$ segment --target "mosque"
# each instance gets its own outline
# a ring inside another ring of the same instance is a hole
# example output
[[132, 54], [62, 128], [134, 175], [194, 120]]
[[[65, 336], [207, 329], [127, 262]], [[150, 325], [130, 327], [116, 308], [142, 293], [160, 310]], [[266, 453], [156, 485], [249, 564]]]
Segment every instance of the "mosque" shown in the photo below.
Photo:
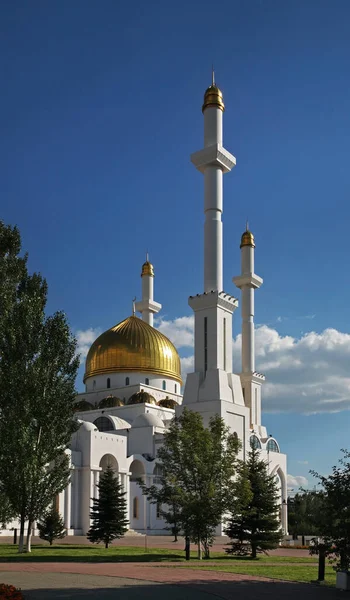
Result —
[[[188, 374], [183, 392], [179, 355], [173, 343], [154, 327], [154, 317], [162, 308], [154, 299], [154, 268], [148, 259], [141, 267], [142, 299], [134, 304], [133, 314], [112, 327], [95, 340], [87, 355], [84, 379], [85, 389], [76, 399], [76, 416], [80, 425], [70, 443], [71, 476], [69, 484], [57, 499], [57, 506], [62, 514], [69, 535], [84, 535], [89, 530], [91, 498], [97, 495], [100, 474], [110, 464], [118, 474], [126, 494], [130, 534], [168, 535], [157, 505], [150, 504], [142, 494], [136, 480], [141, 477], [147, 485], [157, 484], [161, 467], [156, 457], [165, 432], [174, 416], [180, 414], [183, 406], [201, 413], [206, 424], [217, 413], [242, 441], [241, 457], [244, 461], [251, 446], [259, 448], [277, 482], [280, 496], [280, 518], [283, 532], [287, 534], [287, 506], [286, 455], [281, 453], [277, 440], [269, 436], [261, 421], [261, 391], [265, 377], [255, 371], [254, 330], [254, 294], [264, 281], [254, 271], [255, 236], [247, 229], [240, 240], [241, 273], [232, 280], [241, 291], [242, 342], [242, 373], [232, 373], [232, 316], [238, 305], [238, 299], [223, 291], [223, 251], [222, 246], [223, 174], [231, 171], [237, 160], [223, 146], [223, 94], [213, 82], [205, 92], [202, 110], [204, 119], [204, 147], [191, 156], [192, 163], [204, 175], [204, 290], [188, 299], [194, 313], [195, 327], [194, 372]], [[216, 532], [223, 535], [223, 526]]]

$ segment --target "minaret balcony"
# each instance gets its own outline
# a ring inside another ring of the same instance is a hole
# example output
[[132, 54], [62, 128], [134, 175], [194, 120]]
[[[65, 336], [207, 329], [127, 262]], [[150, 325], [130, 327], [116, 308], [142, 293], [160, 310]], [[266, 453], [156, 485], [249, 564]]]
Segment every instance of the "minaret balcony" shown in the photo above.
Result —
[[136, 311], [141, 313], [146, 310], [148, 310], [154, 313], [158, 313], [161, 309], [162, 305], [152, 300], [146, 299], [148, 300], [142, 300], [135, 303], [135, 309]]
[[202, 294], [198, 294], [195, 296], [190, 296], [188, 301], [190, 306], [194, 311], [219, 307], [229, 312], [233, 313], [238, 306], [238, 300], [232, 296], [224, 292], [213, 291]]
[[236, 287], [241, 288], [245, 286], [251, 287], [255, 289], [259, 289], [263, 282], [262, 278], [253, 273], [251, 274], [245, 274], [238, 276], [234, 277], [232, 280]]
[[191, 161], [198, 170], [203, 173], [207, 166], [218, 166], [225, 173], [231, 171], [236, 164], [236, 158], [219, 144], [214, 144], [196, 152], [191, 155]]

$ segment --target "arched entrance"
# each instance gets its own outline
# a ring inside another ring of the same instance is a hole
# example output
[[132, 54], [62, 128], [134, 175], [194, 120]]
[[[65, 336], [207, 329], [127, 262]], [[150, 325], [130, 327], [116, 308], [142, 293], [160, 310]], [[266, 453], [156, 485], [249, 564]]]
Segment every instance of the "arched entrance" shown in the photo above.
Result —
[[140, 487], [137, 482], [137, 480], [142, 479], [145, 483], [145, 469], [143, 463], [139, 460], [134, 460], [130, 466], [130, 528], [137, 530], [142, 530], [146, 529], [146, 499], [143, 495]]

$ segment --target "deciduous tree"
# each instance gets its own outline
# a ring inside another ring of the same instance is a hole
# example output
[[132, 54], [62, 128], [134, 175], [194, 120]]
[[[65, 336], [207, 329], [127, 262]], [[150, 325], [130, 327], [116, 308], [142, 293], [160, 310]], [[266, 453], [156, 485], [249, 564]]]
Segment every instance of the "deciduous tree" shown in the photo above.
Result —
[[20, 520], [20, 533], [19, 550], [22, 552], [25, 520], [28, 520], [27, 550], [30, 551], [31, 532], [33, 521], [40, 517], [54, 497], [67, 486], [69, 475], [69, 458], [65, 450], [76, 427], [73, 417], [73, 403], [75, 396], [75, 380], [79, 362], [76, 352], [76, 341], [71, 334], [65, 315], [61, 312], [46, 317], [47, 287], [46, 281], [38, 274], [29, 274], [27, 267], [27, 256], [20, 256], [21, 248], [20, 236], [17, 227], [7, 226], [0, 222], [0, 456], [0, 480], [4, 491]]
[[216, 527], [221, 523], [228, 508], [235, 485], [233, 479], [236, 471], [237, 457], [240, 445], [237, 435], [231, 433], [219, 415], [210, 419], [209, 426], [205, 427], [200, 413], [190, 411], [185, 408], [181, 415], [174, 419], [164, 437], [163, 444], [158, 452], [158, 458], [162, 465], [162, 473], [158, 486], [147, 487], [141, 483], [142, 491], [152, 501], [167, 504], [168, 508], [163, 508], [163, 513], [167, 522], [181, 528], [182, 532], [198, 545], [198, 554], [201, 559], [201, 545], [203, 545], [206, 557], [208, 557]]
[[327, 476], [323, 476], [314, 471], [310, 472], [319, 479], [323, 487], [321, 493], [323, 497], [322, 511], [318, 512], [317, 525], [318, 529], [322, 537], [322, 542], [327, 554], [335, 558], [335, 569], [341, 571], [350, 571], [350, 452], [346, 450], [342, 450], [344, 456], [339, 461], [339, 465], [332, 468], [331, 474]]

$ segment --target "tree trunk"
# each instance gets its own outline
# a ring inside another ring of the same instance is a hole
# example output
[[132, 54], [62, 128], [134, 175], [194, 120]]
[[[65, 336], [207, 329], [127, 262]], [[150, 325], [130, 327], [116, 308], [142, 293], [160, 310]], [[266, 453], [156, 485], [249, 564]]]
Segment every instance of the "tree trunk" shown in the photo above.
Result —
[[50, 538], [50, 546], [52, 546], [53, 542], [52, 538], [51, 540]]
[[251, 558], [255, 559], [257, 556], [257, 548], [255, 544], [252, 544], [251, 547], [252, 547]]
[[197, 556], [198, 560], [202, 560], [202, 554], [201, 541], [202, 540], [198, 539], [197, 550]]
[[24, 537], [25, 523], [25, 519], [24, 515], [21, 515], [20, 520], [20, 533], [19, 540], [18, 551], [19, 553], [23, 553], [24, 551]]
[[105, 543], [105, 548], [108, 549], [109, 545], [108, 541], [106, 542]]
[[187, 561], [191, 560], [190, 559], [190, 539], [187, 535], [185, 538], [185, 556]]
[[32, 524], [33, 524], [31, 520], [28, 521], [27, 535], [26, 552], [29, 553], [31, 552], [31, 544], [32, 528]]
[[207, 540], [206, 539], [203, 543], [204, 553], [204, 558], [206, 559], [210, 559], [210, 547]]

